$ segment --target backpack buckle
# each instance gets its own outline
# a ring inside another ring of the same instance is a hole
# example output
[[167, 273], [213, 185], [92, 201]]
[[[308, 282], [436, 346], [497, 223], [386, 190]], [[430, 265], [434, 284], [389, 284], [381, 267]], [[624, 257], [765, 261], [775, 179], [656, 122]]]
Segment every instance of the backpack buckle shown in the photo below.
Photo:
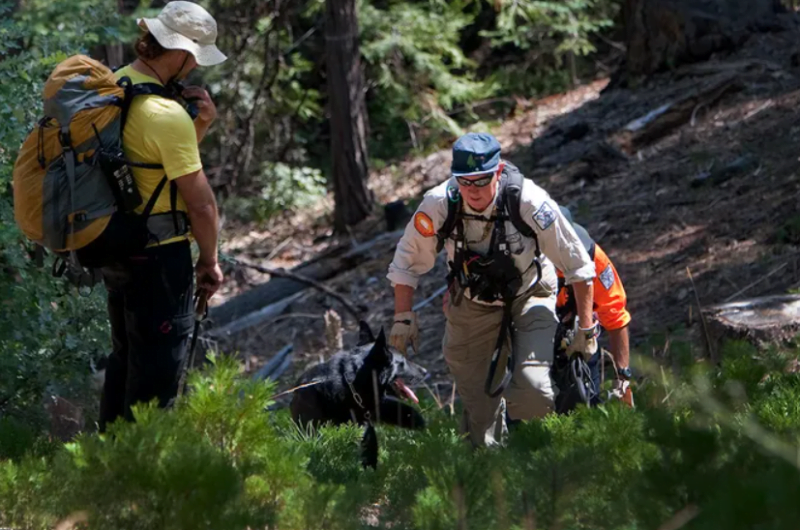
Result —
[[71, 141], [71, 134], [68, 126], [61, 128], [58, 134], [59, 140], [62, 146], [66, 150], [72, 150]]

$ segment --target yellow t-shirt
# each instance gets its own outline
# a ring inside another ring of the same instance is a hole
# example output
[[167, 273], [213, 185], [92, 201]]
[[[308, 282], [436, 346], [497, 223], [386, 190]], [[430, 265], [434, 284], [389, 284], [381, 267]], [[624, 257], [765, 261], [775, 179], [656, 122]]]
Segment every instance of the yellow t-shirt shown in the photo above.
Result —
[[[132, 171], [144, 203], [136, 209], [136, 213], [142, 213], [153, 192], [165, 174], [170, 181], [202, 169], [195, 128], [191, 117], [179, 103], [173, 100], [153, 95], [134, 97], [128, 114], [123, 137], [123, 148], [126, 158], [134, 162], [155, 163], [164, 165], [164, 169], [153, 170], [133, 167]], [[119, 69], [116, 73], [117, 79], [128, 76], [133, 84], [144, 83], [162, 84], [157, 79], [136, 71], [130, 65]], [[168, 182], [162, 190], [152, 211], [153, 214], [167, 212], [171, 210], [169, 187]], [[185, 203], [178, 193], [176, 209], [180, 211], [186, 211]], [[165, 244], [185, 239], [189, 236], [181, 236], [163, 241], [159, 244]]]

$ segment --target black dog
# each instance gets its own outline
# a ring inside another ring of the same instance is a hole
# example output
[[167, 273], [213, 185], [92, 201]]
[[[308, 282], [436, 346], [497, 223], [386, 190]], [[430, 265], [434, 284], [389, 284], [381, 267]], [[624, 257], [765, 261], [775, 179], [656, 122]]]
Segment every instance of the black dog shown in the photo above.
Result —
[[366, 323], [361, 321], [358, 345], [351, 350], [338, 352], [326, 362], [313, 366], [301, 375], [295, 386], [309, 385], [295, 391], [290, 408], [293, 419], [301, 425], [308, 424], [315, 426], [329, 422], [336, 425], [351, 422], [367, 426], [362, 445], [362, 462], [364, 466], [376, 468], [378, 454], [377, 441], [372, 424], [379, 422], [411, 429], [421, 429], [425, 427], [425, 422], [419, 411], [397, 398], [408, 398], [417, 403], [418, 399], [408, 385], [412, 385], [423, 380], [428, 373], [424, 368], [408, 360], [395, 349], [388, 345], [383, 328], [376, 339]]

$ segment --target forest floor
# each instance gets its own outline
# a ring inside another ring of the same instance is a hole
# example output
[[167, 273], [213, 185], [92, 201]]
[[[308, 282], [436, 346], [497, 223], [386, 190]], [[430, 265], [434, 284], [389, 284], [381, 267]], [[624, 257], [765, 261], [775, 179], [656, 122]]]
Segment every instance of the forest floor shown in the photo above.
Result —
[[[615, 263], [627, 293], [634, 351], [654, 355], [649, 338], [656, 334], [681, 333], [697, 319], [697, 299], [704, 306], [735, 299], [782, 293], [800, 286], [800, 113], [800, 72], [796, 32], [756, 33], [738, 51], [654, 76], [639, 86], [604, 90], [610, 81], [598, 80], [564, 93], [519, 104], [516, 112], [492, 131], [502, 143], [504, 155], [560, 203], [568, 206]], [[260, 265], [289, 269], [348, 239], [362, 244], [385, 231], [382, 208], [345, 238], [331, 236], [332, 199], [328, 197], [307, 212], [286, 212], [263, 227], [247, 226], [227, 227], [222, 251]], [[311, 287], [281, 315], [218, 341], [220, 351], [242, 355], [244, 371], [253, 372], [286, 344], [294, 344], [293, 366], [280, 380], [280, 388], [288, 388], [307, 365], [325, 357], [324, 312], [331, 307], [344, 317], [344, 346], [353, 345], [358, 324], [335, 299]], [[371, 259], [324, 282], [328, 287], [369, 309], [366, 319], [374, 329], [391, 327], [393, 293], [386, 276], [395, 242], [378, 247]], [[450, 148], [419, 157], [410, 157], [371, 174], [369, 185], [380, 205], [402, 199], [414, 206], [424, 192], [449, 177]], [[432, 387], [448, 400], [451, 384], [441, 352], [444, 323], [441, 294], [419, 311], [421, 350], [416, 360], [432, 371]], [[226, 284], [212, 303], [219, 306], [270, 277], [253, 270], [229, 269]], [[442, 252], [435, 268], [423, 278], [414, 301], [421, 301], [443, 286], [446, 270]], [[630, 123], [658, 109], [656, 119], [638, 130]]]

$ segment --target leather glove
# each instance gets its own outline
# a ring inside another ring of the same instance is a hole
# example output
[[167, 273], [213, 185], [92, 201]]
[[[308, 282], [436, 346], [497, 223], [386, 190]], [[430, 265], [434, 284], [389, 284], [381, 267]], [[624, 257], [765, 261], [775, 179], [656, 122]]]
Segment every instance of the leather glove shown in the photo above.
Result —
[[589, 328], [576, 327], [574, 336], [566, 350], [566, 354], [569, 356], [574, 352], [580, 353], [586, 361], [597, 351], [598, 347], [597, 339], [599, 328], [597, 322]]
[[389, 344], [405, 355], [407, 351], [407, 346], [410, 340], [415, 355], [419, 350], [419, 333], [416, 314], [412, 311], [395, 314], [394, 323], [390, 333]]
[[632, 408], [634, 407], [632, 392], [629, 381], [621, 378], [618, 378], [614, 380], [611, 392], [611, 396], [614, 398], [619, 399]]

